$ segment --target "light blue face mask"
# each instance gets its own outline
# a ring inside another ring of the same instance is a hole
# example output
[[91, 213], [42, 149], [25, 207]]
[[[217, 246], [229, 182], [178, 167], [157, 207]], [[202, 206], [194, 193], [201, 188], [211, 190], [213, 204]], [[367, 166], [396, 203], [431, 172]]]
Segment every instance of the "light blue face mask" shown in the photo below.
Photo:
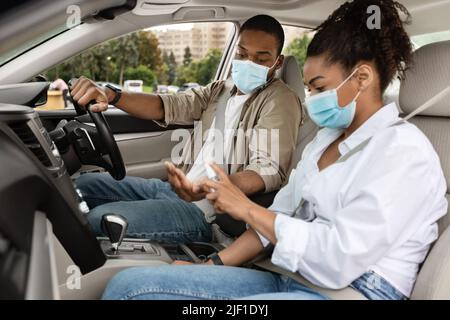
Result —
[[232, 62], [232, 78], [234, 83], [239, 90], [245, 94], [249, 94], [256, 90], [257, 88], [261, 87], [267, 83], [267, 77], [269, 72], [271, 68], [257, 64], [249, 60], [242, 60], [234, 59]]
[[358, 91], [356, 96], [350, 103], [343, 107], [339, 107], [337, 92], [355, 73], [358, 69], [355, 69], [336, 89], [328, 90], [306, 98], [305, 101], [306, 108], [311, 119], [320, 127], [326, 127], [335, 129], [348, 128], [354, 119], [356, 106], [356, 101], [362, 91]]

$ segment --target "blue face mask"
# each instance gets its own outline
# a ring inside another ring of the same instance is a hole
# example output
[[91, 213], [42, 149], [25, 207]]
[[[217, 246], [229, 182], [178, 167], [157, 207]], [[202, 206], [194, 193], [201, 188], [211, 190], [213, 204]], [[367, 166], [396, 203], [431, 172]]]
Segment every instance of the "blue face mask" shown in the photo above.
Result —
[[337, 91], [341, 87], [353, 76], [358, 69], [355, 69], [336, 89], [328, 90], [306, 98], [305, 100], [306, 108], [311, 119], [320, 127], [326, 127], [335, 129], [348, 128], [354, 119], [356, 106], [356, 101], [362, 91], [358, 91], [356, 96], [350, 103], [343, 107], [339, 107]]
[[267, 77], [269, 72], [271, 68], [257, 64], [249, 60], [240, 60], [234, 59], [232, 62], [232, 78], [234, 83], [239, 90], [245, 94], [249, 94], [261, 87], [267, 83]]

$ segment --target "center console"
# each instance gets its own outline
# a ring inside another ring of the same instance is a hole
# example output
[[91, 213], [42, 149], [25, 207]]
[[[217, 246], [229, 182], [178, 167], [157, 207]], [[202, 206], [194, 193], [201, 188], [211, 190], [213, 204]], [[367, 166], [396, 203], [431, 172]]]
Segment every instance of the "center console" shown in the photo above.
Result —
[[218, 244], [213, 244], [200, 242], [196, 242], [184, 244], [168, 243], [159, 243], [144, 239], [124, 239], [118, 249], [119, 250], [114, 250], [109, 239], [105, 237], [100, 237], [98, 238], [100, 245], [108, 259], [125, 259], [148, 260], [157, 260], [169, 263], [175, 260], [180, 260], [198, 263], [203, 261], [211, 254], [220, 250], [224, 248]]
[[[72, 215], [79, 219], [85, 227], [87, 233], [91, 232], [86, 217], [89, 210], [68, 173], [63, 158], [41, 122], [39, 116], [32, 108], [14, 105], [2, 105], [0, 109], [0, 121], [6, 124], [14, 133], [20, 142], [29, 150], [36, 161], [48, 175], [54, 184], [58, 193], [74, 211]], [[109, 238], [98, 238], [96, 253], [97, 258], [102, 251], [105, 257], [99, 259], [95, 264], [89, 263], [87, 267], [81, 267], [82, 270], [87, 272], [93, 269], [107, 259], [157, 260], [169, 263], [175, 260], [182, 260], [194, 262], [201, 262], [210, 254], [222, 249], [219, 244], [199, 243], [177, 244], [152, 242], [148, 240], [134, 239], [123, 239], [126, 232], [126, 227], [108, 221], [107, 227], [111, 230], [107, 232], [103, 229]], [[64, 214], [60, 212], [58, 217], [53, 222], [55, 230], [65, 234], [76, 227], [67, 225], [68, 221], [61, 218]], [[88, 250], [86, 242], [83, 249], [78, 251], [80, 255]], [[79, 247], [74, 238], [70, 246]], [[68, 250], [74, 260], [78, 259]], [[113, 221], [117, 221], [118, 217], [113, 217]], [[113, 247], [118, 244], [117, 250]], [[68, 245], [68, 240], [63, 245]], [[75, 261], [78, 265], [81, 261]], [[105, 220], [101, 223], [106, 225]]]
[[123, 239], [127, 233], [128, 221], [119, 214], [110, 213], [102, 216], [101, 225], [102, 232], [109, 238], [99, 238], [100, 244], [106, 256], [110, 259], [129, 259], [158, 260], [170, 263], [174, 260], [182, 260], [196, 263], [200, 263], [206, 260], [210, 254], [220, 251], [223, 248], [218, 244], [214, 244], [198, 242], [184, 243], [158, 243], [147, 240], [135, 239]]

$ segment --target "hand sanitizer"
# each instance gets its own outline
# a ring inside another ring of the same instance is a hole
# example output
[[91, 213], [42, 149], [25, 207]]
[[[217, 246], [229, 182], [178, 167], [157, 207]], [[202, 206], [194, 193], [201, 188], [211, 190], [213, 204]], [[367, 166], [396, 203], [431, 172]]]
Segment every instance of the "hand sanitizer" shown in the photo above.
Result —
[[[216, 173], [209, 164], [205, 163], [205, 167], [206, 173], [208, 178], [214, 181], [219, 181], [219, 179]], [[215, 192], [215, 189], [211, 188], [210, 191], [211, 192]]]
[[219, 179], [216, 173], [209, 164], [205, 164], [206, 173], [208, 178], [215, 181], [219, 181]]

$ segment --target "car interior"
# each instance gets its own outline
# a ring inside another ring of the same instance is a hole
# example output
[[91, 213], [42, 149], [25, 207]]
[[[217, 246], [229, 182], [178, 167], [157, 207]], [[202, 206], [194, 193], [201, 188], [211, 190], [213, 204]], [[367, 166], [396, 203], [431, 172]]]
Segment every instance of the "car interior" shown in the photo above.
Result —
[[[120, 180], [125, 174], [139, 177], [167, 179], [164, 161], [171, 159], [171, 151], [178, 142], [171, 139], [175, 129], [193, 129], [188, 125], [171, 125], [164, 129], [154, 122], [135, 118], [114, 107], [97, 114], [84, 111], [77, 107], [69, 110], [35, 110], [45, 100], [49, 82], [44, 79], [29, 81], [35, 75], [80, 52], [102, 42], [137, 30], [162, 25], [198, 22], [225, 21], [234, 23], [235, 28], [228, 40], [215, 76], [216, 80], [228, 80], [240, 24], [256, 13], [272, 15], [283, 24], [313, 29], [344, 1], [340, 0], [238, 0], [218, 1], [196, 0], [143, 0], [75, 1], [80, 11], [80, 23], [70, 28], [66, 27], [67, 1], [22, 1], [19, 6], [0, 13], [0, 129], [0, 175], [0, 271], [0, 299], [99, 299], [110, 279], [122, 269], [137, 266], [157, 266], [181, 259], [196, 262], [226, 246], [245, 230], [245, 225], [226, 216], [216, 219], [214, 242], [180, 244], [158, 243], [143, 239], [124, 239], [117, 252], [112, 250], [110, 238], [94, 236], [87, 220], [85, 204], [73, 181], [82, 173], [105, 171]], [[397, 101], [403, 115], [409, 114], [429, 99], [450, 85], [450, 40], [443, 39], [418, 47], [414, 53], [414, 64], [403, 81], [394, 84], [386, 96], [386, 101]], [[439, 220], [439, 236], [421, 267], [411, 299], [450, 299], [450, 214]], [[429, 138], [439, 156], [448, 186], [450, 182], [450, 104], [444, 99], [410, 120]], [[450, 30], [450, 1], [436, 1], [402, 0], [412, 15], [412, 23], [406, 27], [411, 37]], [[303, 101], [306, 95], [300, 67], [294, 56], [286, 56], [283, 67], [276, 73]], [[300, 159], [303, 150], [319, 128], [306, 116], [300, 127], [296, 149], [291, 160], [291, 170]], [[303, 283], [335, 299], [366, 299], [360, 293], [350, 287], [338, 290], [318, 288], [303, 278]], [[266, 207], [271, 205], [276, 192], [254, 196], [253, 200]]]

